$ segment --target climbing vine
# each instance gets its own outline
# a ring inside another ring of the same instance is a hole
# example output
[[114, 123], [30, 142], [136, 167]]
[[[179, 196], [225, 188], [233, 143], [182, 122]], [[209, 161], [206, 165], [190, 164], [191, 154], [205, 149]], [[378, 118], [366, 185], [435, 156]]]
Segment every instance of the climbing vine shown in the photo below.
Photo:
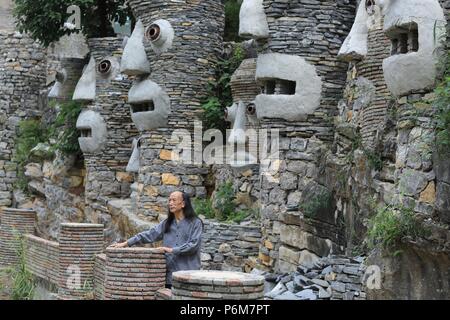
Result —
[[234, 72], [239, 66], [243, 60], [245, 55], [244, 50], [241, 45], [238, 44], [234, 49], [232, 55], [227, 59], [221, 58], [218, 62], [216, 68], [214, 81], [209, 82], [207, 90], [207, 95], [202, 104], [203, 114], [202, 116], [203, 126], [205, 130], [210, 129], [218, 129], [225, 133], [227, 125], [224, 119], [224, 114], [226, 107], [230, 107], [233, 102], [230, 83], [231, 77]]

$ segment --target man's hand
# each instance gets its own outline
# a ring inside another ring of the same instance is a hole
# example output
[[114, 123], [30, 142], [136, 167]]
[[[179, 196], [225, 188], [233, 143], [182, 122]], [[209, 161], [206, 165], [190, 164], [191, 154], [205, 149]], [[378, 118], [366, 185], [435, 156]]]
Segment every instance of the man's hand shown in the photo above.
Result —
[[113, 248], [126, 248], [128, 247], [128, 243], [126, 242], [122, 242], [124, 243], [119, 243], [113, 244], [109, 247]]
[[157, 250], [161, 253], [172, 253], [173, 251], [173, 249], [172, 248], [164, 247], [159, 247], [155, 249]]

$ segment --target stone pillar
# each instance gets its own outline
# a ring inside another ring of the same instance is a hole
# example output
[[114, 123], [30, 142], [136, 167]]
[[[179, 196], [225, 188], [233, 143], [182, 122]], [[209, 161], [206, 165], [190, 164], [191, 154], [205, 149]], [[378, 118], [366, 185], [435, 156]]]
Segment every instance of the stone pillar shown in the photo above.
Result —
[[264, 295], [264, 277], [255, 275], [237, 272], [219, 271], [180, 271], [173, 273], [173, 285], [172, 290], [173, 300], [256, 300], [263, 299]]
[[106, 249], [105, 300], [155, 300], [155, 294], [159, 289], [164, 288], [166, 281], [166, 260], [164, 254], [156, 251], [150, 248], [127, 248], [123, 249], [111, 248]]
[[[277, 172], [269, 177], [262, 176], [260, 196], [263, 240], [260, 249], [260, 261], [269, 269], [293, 270], [300, 262], [301, 253], [317, 259], [319, 255], [331, 253], [339, 248], [338, 222], [343, 217], [335, 217], [334, 205], [330, 199], [331, 191], [327, 187], [327, 182], [321, 168], [324, 167], [326, 151], [331, 148], [334, 135], [333, 123], [330, 119], [337, 114], [337, 106], [345, 84], [347, 67], [346, 63], [338, 60], [337, 54], [351, 26], [354, 17], [355, 7], [354, 2], [334, 1], [292, 1], [264, 0], [241, 6], [240, 35], [256, 39], [259, 45], [255, 79], [262, 91], [255, 99], [256, 113], [261, 129], [280, 129], [279, 161], [274, 160], [275, 167], [279, 164]], [[287, 227], [283, 229], [286, 224], [281, 215], [289, 209], [304, 217], [300, 203], [313, 209], [308, 218], [313, 234], [305, 231], [307, 237], [320, 241], [319, 236], [313, 231], [323, 223], [332, 224], [332, 231], [327, 236], [327, 249], [319, 252], [308, 244], [289, 241], [298, 234], [296, 229]], [[292, 252], [283, 258], [283, 263], [279, 266], [280, 252]], [[317, 203], [324, 203], [325, 209], [318, 213]], [[284, 231], [293, 230], [280, 240]], [[282, 245], [288, 250], [279, 250]]]
[[[129, 93], [129, 101], [136, 104], [153, 102], [155, 111], [134, 112], [133, 116], [137, 125], [141, 132], [141, 160], [135, 201], [140, 212], [152, 219], [164, 218], [167, 213], [167, 200], [170, 193], [175, 190], [183, 190], [192, 196], [205, 197], [204, 177], [207, 173], [201, 162], [188, 164], [184, 163], [176, 163], [172, 161], [172, 152], [179, 143], [178, 139], [171, 139], [173, 132], [178, 129], [192, 136], [194, 129], [194, 121], [199, 119], [201, 112], [201, 99], [207, 95], [207, 82], [214, 79], [216, 62], [222, 51], [222, 37], [224, 26], [224, 15], [223, 4], [218, 0], [190, 1], [159, 1], [145, 2], [133, 0], [130, 5], [138, 22], [125, 50], [122, 65], [130, 65], [138, 56], [142, 57], [143, 62], [139, 70], [129, 68], [125, 73], [140, 74]], [[132, 49], [140, 47], [141, 51]]]
[[0, 206], [13, 206], [13, 185], [17, 180], [17, 165], [14, 160], [15, 150], [15, 141], [19, 125], [22, 120], [38, 117], [41, 113], [40, 107], [40, 93], [46, 84], [46, 54], [44, 49], [25, 34], [0, 29], [0, 151]]
[[36, 212], [32, 210], [5, 208], [0, 210], [0, 266], [10, 266], [16, 264], [18, 261], [17, 251], [20, 247], [20, 242], [25, 234], [35, 234]]
[[[74, 95], [75, 99], [85, 101], [86, 105], [78, 120], [77, 127], [83, 133], [79, 141], [84, 154], [86, 170], [86, 216], [89, 221], [95, 223], [104, 223], [106, 231], [105, 236], [110, 241], [117, 240], [111, 216], [107, 206], [110, 199], [127, 198], [131, 195], [131, 185], [134, 180], [133, 173], [126, 172], [127, 165], [133, 150], [132, 145], [133, 139], [137, 136], [137, 132], [131, 120], [131, 109], [127, 102], [127, 93], [131, 85], [127, 76], [120, 73], [120, 61], [123, 50], [123, 38], [93, 38], [88, 40], [91, 56], [90, 63], [78, 85]], [[90, 96], [83, 96], [87, 92], [91, 92]]]
[[58, 298], [62, 300], [81, 300], [88, 299], [93, 290], [94, 280], [94, 260], [96, 255], [102, 252], [104, 245], [103, 225], [99, 224], [83, 224], [65, 223], [61, 225], [59, 240], [60, 253], [59, 257], [60, 261], [60, 281], [58, 294]]

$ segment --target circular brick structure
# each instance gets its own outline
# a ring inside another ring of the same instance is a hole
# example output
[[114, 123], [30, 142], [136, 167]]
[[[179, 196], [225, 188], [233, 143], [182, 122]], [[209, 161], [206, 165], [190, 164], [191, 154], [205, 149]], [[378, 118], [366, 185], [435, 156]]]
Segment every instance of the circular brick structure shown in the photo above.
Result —
[[250, 300], [263, 299], [264, 295], [264, 277], [237, 272], [221, 271], [180, 271], [173, 273], [173, 283], [172, 292], [174, 300], [213, 300], [217, 299], [234, 300]]
[[81, 224], [68, 223], [62, 224], [59, 237], [60, 251], [59, 260], [60, 258], [60, 283], [59, 287], [58, 298], [62, 300], [68, 300], [87, 299], [93, 288], [93, 274], [95, 255], [102, 253], [104, 240], [103, 225], [99, 224]]
[[17, 251], [20, 245], [20, 238], [25, 234], [34, 234], [35, 230], [36, 212], [32, 210], [6, 208], [0, 210], [0, 265], [5, 266], [10, 266], [16, 264], [18, 261]]
[[106, 253], [105, 295], [105, 300], [155, 300], [155, 295], [158, 290], [165, 287], [166, 277], [166, 262], [165, 255], [151, 248], [107, 248]]

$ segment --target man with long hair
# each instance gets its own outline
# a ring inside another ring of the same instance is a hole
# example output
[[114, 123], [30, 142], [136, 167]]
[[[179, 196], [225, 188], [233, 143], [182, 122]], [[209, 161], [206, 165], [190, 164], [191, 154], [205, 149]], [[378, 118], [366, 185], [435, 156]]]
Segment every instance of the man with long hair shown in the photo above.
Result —
[[172, 273], [177, 271], [188, 270], [200, 270], [201, 266], [200, 251], [203, 228], [203, 222], [196, 215], [191, 203], [190, 198], [186, 193], [177, 191], [172, 193], [169, 198], [169, 209], [168, 218], [164, 220], [156, 226], [151, 229], [138, 234], [131, 238], [125, 242], [112, 245], [112, 247], [121, 248], [130, 247], [137, 244], [151, 243], [163, 240], [163, 247], [156, 248], [166, 254], [167, 269], [166, 286], [170, 289], [172, 281]]

